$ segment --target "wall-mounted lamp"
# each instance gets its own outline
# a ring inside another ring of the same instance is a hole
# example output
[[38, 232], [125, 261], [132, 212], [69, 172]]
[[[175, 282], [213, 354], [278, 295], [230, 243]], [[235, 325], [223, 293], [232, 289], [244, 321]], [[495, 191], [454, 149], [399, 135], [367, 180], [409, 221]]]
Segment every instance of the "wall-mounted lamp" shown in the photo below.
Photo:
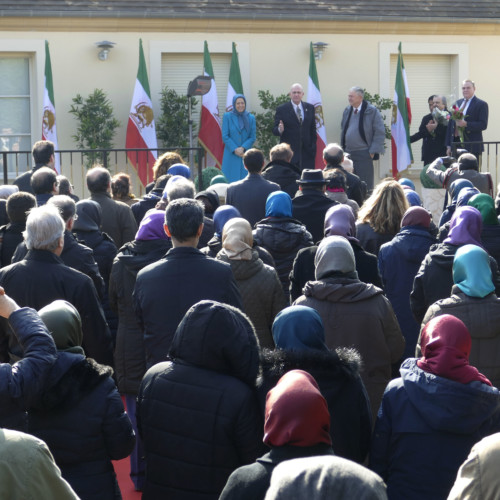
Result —
[[113, 47], [117, 43], [104, 40], [100, 42], [96, 42], [96, 46], [100, 49], [101, 49], [98, 54], [98, 56], [99, 60], [103, 61], [107, 60], [109, 52]]
[[328, 43], [320, 42], [314, 42], [313, 45], [314, 55], [316, 60], [320, 60], [322, 57], [324, 51], [327, 47], [329, 45]]

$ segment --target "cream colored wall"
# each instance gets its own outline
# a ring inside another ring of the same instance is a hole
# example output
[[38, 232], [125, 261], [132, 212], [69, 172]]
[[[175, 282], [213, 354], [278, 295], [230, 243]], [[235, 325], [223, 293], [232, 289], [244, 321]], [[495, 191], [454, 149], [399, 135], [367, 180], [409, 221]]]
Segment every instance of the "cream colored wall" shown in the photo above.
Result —
[[[317, 66], [322, 95], [328, 141], [338, 141], [340, 133], [340, 118], [347, 101], [346, 97], [349, 87], [360, 84], [374, 94], [384, 89], [384, 97], [392, 97], [394, 82], [388, 82], [388, 75], [380, 74], [380, 58], [381, 44], [403, 42], [403, 53], [406, 45], [432, 44], [435, 50], [455, 44], [465, 44], [468, 50], [468, 57], [457, 74], [469, 76], [477, 82], [477, 95], [490, 104], [490, 121], [484, 140], [500, 140], [500, 105], [497, 101], [497, 83], [500, 79], [500, 66], [491, 63], [491, 55], [500, 52], [500, 38], [495, 35], [482, 36], [472, 35], [402, 34], [403, 24], [392, 34], [380, 34], [375, 32], [366, 34], [329, 33], [327, 28], [303, 34], [287, 33], [272, 34], [240, 31], [223, 33], [209, 32], [122, 32], [111, 28], [101, 32], [26, 31], [22, 32], [0, 31], [0, 39], [9, 43], [1, 43], [2, 50], [15, 50], [16, 40], [23, 41], [23, 51], [31, 42], [38, 47], [37, 57], [43, 55], [39, 50], [42, 41], [47, 38], [50, 43], [60, 149], [71, 149], [75, 147], [72, 137], [76, 127], [74, 117], [68, 113], [72, 99], [78, 92], [85, 96], [97, 88], [102, 88], [108, 93], [115, 110], [115, 116], [122, 123], [115, 140], [115, 147], [124, 147], [126, 127], [138, 62], [138, 40], [142, 36], [149, 75], [158, 75], [158, 68], [151, 68], [151, 44], [188, 43], [194, 42], [201, 47], [204, 39], [212, 46], [229, 46], [233, 40], [245, 46], [246, 56], [242, 58], [242, 75], [250, 109], [258, 110], [257, 90], [268, 89], [274, 94], [285, 93], [293, 82], [300, 82], [307, 88], [310, 41], [321, 41], [330, 44]], [[110, 40], [116, 43], [107, 61], [98, 61], [95, 41]], [[36, 115], [35, 124], [41, 123], [41, 95], [41, 90], [35, 95], [34, 110]], [[43, 89], [43, 74], [37, 74], [37, 88]], [[41, 126], [35, 125], [34, 138], [41, 136]], [[151, 96], [156, 109], [158, 104], [158, 94]], [[72, 23], [69, 19], [66, 26], [71, 29]], [[80, 186], [80, 179], [73, 179]], [[268, 30], [275, 29], [271, 23]], [[151, 82], [152, 88], [158, 86]]]

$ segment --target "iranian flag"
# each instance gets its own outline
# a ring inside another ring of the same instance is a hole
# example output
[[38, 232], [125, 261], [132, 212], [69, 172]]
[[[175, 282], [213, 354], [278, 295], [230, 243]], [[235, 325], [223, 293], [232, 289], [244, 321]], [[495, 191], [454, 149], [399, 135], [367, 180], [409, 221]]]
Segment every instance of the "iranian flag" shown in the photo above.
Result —
[[[54, 145], [54, 149], [58, 151], [55, 107], [51, 62], [48, 41], [45, 41], [45, 67], [44, 90], [43, 108], [42, 129], [42, 140], [51, 141]], [[55, 168], [58, 174], [60, 174], [60, 156], [55, 153]]]
[[408, 168], [413, 162], [413, 158], [410, 143], [409, 126], [411, 122], [411, 114], [410, 99], [406, 75], [401, 48], [401, 41], [398, 50], [398, 59], [396, 75], [395, 92], [392, 113], [391, 134], [392, 138], [391, 142], [392, 146], [392, 169], [393, 177], [397, 179], [398, 173]]
[[155, 162], [157, 155], [157, 142], [150, 90], [147, 72], [141, 39], [139, 40], [139, 65], [129, 117], [127, 128], [126, 141], [126, 148], [151, 149], [155, 151], [128, 151], [127, 154], [129, 160], [136, 170], [141, 183], [145, 186], [153, 179], [152, 168]]
[[217, 93], [212, 64], [207, 43], [205, 40], [204, 45], [204, 75], [211, 77], [211, 87], [209, 92], [202, 97], [202, 105], [200, 125], [198, 139], [200, 143], [210, 156], [206, 164], [215, 164], [221, 169], [224, 146], [222, 140], [221, 122], [219, 114]]
[[236, 94], [243, 94], [243, 88], [240, 71], [238, 55], [236, 51], [236, 45], [233, 41], [232, 46], [232, 55], [228, 85], [226, 104], [226, 112], [232, 111], [233, 105], [233, 99]]
[[322, 102], [319, 83], [314, 55], [313, 45], [311, 41], [310, 48], [310, 61], [309, 70], [308, 89], [307, 102], [313, 104], [315, 110], [316, 132], [317, 134], [316, 145], [315, 169], [323, 169], [325, 165], [323, 161], [323, 151], [326, 145], [326, 132], [324, 122]]

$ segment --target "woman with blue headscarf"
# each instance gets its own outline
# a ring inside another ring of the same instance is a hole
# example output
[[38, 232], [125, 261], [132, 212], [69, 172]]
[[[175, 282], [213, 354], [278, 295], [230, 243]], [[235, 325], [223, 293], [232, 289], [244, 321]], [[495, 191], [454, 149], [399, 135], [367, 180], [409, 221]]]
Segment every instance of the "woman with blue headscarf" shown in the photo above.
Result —
[[256, 124], [255, 117], [246, 110], [246, 98], [241, 94], [237, 94], [233, 97], [232, 110], [224, 114], [222, 129], [222, 136], [225, 146], [222, 165], [222, 170], [228, 182], [234, 182], [243, 179], [247, 173], [243, 165], [243, 156], [245, 151], [251, 148], [256, 139]]
[[275, 350], [263, 349], [261, 357], [262, 365], [262, 375], [258, 381], [259, 398], [263, 411], [267, 392], [274, 387], [280, 378], [289, 371], [299, 369], [310, 373], [315, 379], [323, 396], [327, 402], [330, 415], [330, 431], [335, 454], [342, 457], [362, 463], [368, 450], [371, 430], [371, 413], [365, 389], [359, 373], [361, 358], [357, 351], [351, 348], [340, 348], [332, 351], [326, 346], [323, 322], [319, 314], [313, 309], [306, 306], [298, 305], [285, 308], [276, 316], [272, 328], [272, 334], [276, 346]]
[[256, 224], [253, 233], [255, 243], [269, 251], [275, 262], [278, 274], [287, 298], [289, 297], [289, 274], [292, 269], [294, 260], [299, 250], [313, 245], [312, 237], [303, 224], [292, 217], [292, 201], [287, 192], [277, 191], [270, 194], [266, 201], [266, 217]]

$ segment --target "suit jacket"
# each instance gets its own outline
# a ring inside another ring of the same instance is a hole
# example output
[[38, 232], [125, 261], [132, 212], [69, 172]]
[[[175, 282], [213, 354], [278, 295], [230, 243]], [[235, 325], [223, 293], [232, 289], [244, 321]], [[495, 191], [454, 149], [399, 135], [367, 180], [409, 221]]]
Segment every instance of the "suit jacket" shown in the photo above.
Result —
[[[483, 141], [482, 131], [487, 129], [488, 121], [488, 104], [474, 95], [470, 102], [465, 118], [467, 125], [465, 132], [465, 148], [473, 154], [481, 154], [484, 150], [484, 146], [481, 144], [475, 144], [467, 145], [468, 141], [472, 142], [477, 141]], [[455, 121], [450, 119], [448, 125], [446, 137], [446, 146], [450, 148], [455, 139], [454, 134], [456, 125]], [[459, 107], [463, 104], [464, 98], [457, 100], [456, 105]]]
[[439, 124], [434, 131], [434, 134], [430, 134], [426, 126], [430, 120], [433, 120], [433, 115], [430, 113], [423, 117], [418, 132], [411, 136], [411, 143], [415, 142], [421, 139], [423, 140], [422, 149], [422, 154], [421, 158], [425, 166], [432, 163], [435, 159], [446, 155], [446, 148], [445, 141], [447, 133], [447, 128], [444, 124]]
[[241, 217], [246, 218], [252, 227], [259, 221], [265, 217], [265, 206], [268, 195], [273, 192], [280, 190], [280, 186], [276, 183], [265, 180], [260, 174], [249, 174], [246, 178], [237, 182], [231, 183], [228, 188], [226, 198], [226, 203], [235, 207], [239, 210]]
[[[294, 152], [292, 162], [298, 165], [302, 169], [315, 169], [316, 144], [316, 131], [315, 110], [313, 105], [306, 102], [302, 102], [304, 113], [302, 124], [300, 124], [291, 101], [279, 106], [276, 110], [273, 134], [280, 137], [280, 142], [289, 144]], [[280, 135], [278, 127], [280, 121], [284, 122], [284, 132]]]

